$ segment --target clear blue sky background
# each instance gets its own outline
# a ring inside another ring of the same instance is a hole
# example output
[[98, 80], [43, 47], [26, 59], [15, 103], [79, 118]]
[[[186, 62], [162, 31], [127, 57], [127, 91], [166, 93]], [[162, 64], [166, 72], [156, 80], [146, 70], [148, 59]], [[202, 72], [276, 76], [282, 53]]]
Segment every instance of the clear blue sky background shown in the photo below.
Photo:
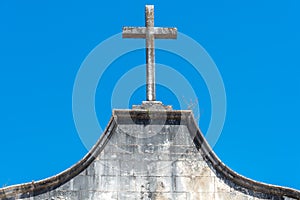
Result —
[[[75, 78], [82, 62], [92, 49], [105, 39], [120, 32], [123, 25], [144, 26], [144, 4], [155, 4], [156, 24], [160, 26], [176, 26], [182, 32], [193, 38], [202, 45], [214, 60], [222, 76], [225, 85], [227, 98], [227, 115], [224, 129], [214, 149], [222, 161], [232, 169], [243, 175], [256, 180], [300, 189], [300, 162], [299, 149], [300, 129], [299, 125], [300, 101], [300, 82], [299, 78], [300, 68], [299, 50], [300, 40], [300, 2], [296, 0], [280, 1], [276, 0], [228, 1], [223, 0], [203, 1], [144, 1], [140, 0], [120, 1], [32, 1], [1, 0], [0, 5], [0, 86], [1, 95], [0, 102], [0, 187], [45, 178], [56, 174], [69, 167], [81, 159], [87, 152], [77, 133], [72, 116], [72, 91]], [[98, 92], [96, 96], [96, 108], [101, 125], [105, 126], [111, 114], [109, 102], [111, 89], [117, 80], [111, 78], [115, 72], [120, 75], [130, 69], [131, 61], [133, 66], [144, 63], [144, 51], [138, 51], [123, 57], [115, 62], [104, 78], [99, 90], [107, 90], [105, 95]], [[210, 100], [206, 90], [198, 91], [201, 114], [200, 125], [204, 133], [207, 128], [210, 117]], [[157, 95], [159, 100], [163, 100], [167, 104], [174, 104], [176, 109], [176, 100], [170, 90], [160, 88]], [[157, 59], [160, 63], [170, 64], [170, 58], [175, 57], [165, 52], [158, 52]], [[145, 95], [144, 89], [140, 89], [131, 97], [131, 103], [139, 104]], [[177, 57], [182, 66], [182, 72], [188, 80], [195, 80], [193, 74], [186, 71], [187, 65]], [[206, 88], [200, 76], [199, 82], [192, 81], [196, 88]], [[122, 67], [124, 62], [128, 63], [128, 69]], [[181, 67], [174, 66], [178, 72]]]

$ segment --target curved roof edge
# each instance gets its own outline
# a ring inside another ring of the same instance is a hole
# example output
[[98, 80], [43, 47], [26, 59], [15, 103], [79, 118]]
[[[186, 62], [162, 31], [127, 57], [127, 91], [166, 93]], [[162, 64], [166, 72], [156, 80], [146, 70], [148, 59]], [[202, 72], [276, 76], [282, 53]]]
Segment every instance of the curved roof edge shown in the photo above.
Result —
[[111, 132], [115, 127], [116, 124], [113, 116], [111, 118], [106, 128], [101, 136], [96, 143], [92, 148], [82, 159], [72, 166], [64, 171], [58, 174], [42, 180], [9, 186], [8, 187], [0, 188], [0, 199], [4, 200], [14, 198], [17, 194], [18, 198], [23, 198], [35, 196], [52, 190], [64, 184], [73, 178], [78, 175], [90, 165], [101, 152], [105, 146], [106, 142], [107, 142]]
[[35, 196], [52, 190], [62, 185], [79, 174], [89, 166], [101, 152], [105, 146], [117, 124], [132, 121], [136, 123], [144, 123], [148, 120], [163, 119], [173, 123], [176, 121], [180, 124], [186, 124], [197, 149], [203, 152], [203, 157], [212, 169], [216, 172], [217, 176], [224, 180], [229, 185], [239, 191], [250, 194], [254, 196], [261, 197], [275, 196], [283, 198], [284, 197], [300, 199], [300, 191], [295, 189], [262, 183], [245, 177], [233, 171], [222, 162], [213, 151], [195, 122], [192, 112], [188, 110], [184, 111], [161, 111], [157, 110], [153, 111], [137, 110], [114, 110], [111, 118], [105, 130], [102, 135], [93, 147], [79, 162], [62, 172], [56, 175], [39, 181], [9, 186], [4, 188], [0, 188], [0, 199], [10, 199], [16, 197], [17, 194], [19, 198], [23, 198]]
[[263, 197], [274, 196], [300, 199], [300, 191], [295, 189], [269, 184], [264, 183], [253, 180], [243, 176], [234, 171], [225, 165], [213, 151], [200, 130], [198, 126], [195, 122], [193, 115], [191, 114], [188, 120], [188, 128], [190, 129], [190, 133], [196, 132], [194, 139], [194, 142], [198, 150], [201, 149], [203, 152], [203, 157], [214, 170], [216, 170], [218, 176], [224, 179], [226, 183], [238, 190], [244, 193], [252, 193], [251, 195], [258, 197]]

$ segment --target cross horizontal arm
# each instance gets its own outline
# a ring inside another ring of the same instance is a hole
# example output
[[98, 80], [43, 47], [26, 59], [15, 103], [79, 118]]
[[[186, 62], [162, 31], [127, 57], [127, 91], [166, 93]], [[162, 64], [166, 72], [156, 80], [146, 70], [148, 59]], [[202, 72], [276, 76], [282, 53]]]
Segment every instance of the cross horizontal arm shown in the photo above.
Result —
[[154, 30], [154, 34], [156, 39], [176, 39], [177, 37], [177, 28], [167, 28], [155, 27]]
[[146, 28], [144, 27], [123, 27], [122, 33], [122, 37], [125, 38], [146, 38]]
[[[145, 27], [123, 27], [122, 36], [124, 38], [146, 38], [147, 28]], [[177, 37], [177, 28], [170, 28], [154, 27], [153, 30], [154, 37], [157, 39], [176, 39]]]

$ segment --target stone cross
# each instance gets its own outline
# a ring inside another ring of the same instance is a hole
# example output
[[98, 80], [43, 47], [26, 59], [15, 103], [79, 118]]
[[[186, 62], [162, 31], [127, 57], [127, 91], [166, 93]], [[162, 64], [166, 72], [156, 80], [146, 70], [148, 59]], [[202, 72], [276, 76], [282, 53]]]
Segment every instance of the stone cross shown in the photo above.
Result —
[[154, 27], [154, 5], [146, 5], [145, 10], [145, 21], [146, 27], [123, 27], [122, 36], [124, 38], [141, 38], [146, 39], [146, 85], [147, 101], [156, 101], [155, 82], [155, 54], [154, 39], [177, 39], [177, 28], [172, 28]]

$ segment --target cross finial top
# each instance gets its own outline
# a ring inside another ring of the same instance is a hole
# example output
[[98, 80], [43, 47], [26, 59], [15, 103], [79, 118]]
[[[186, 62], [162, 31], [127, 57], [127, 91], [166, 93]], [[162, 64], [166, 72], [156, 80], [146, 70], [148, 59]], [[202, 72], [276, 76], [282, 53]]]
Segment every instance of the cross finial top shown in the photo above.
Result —
[[123, 38], [141, 38], [146, 39], [146, 86], [147, 90], [146, 93], [147, 97], [147, 101], [156, 101], [155, 82], [155, 54], [154, 39], [177, 39], [177, 28], [172, 28], [154, 27], [154, 5], [145, 5], [145, 23], [146, 27], [123, 27], [123, 35], [122, 33]]

